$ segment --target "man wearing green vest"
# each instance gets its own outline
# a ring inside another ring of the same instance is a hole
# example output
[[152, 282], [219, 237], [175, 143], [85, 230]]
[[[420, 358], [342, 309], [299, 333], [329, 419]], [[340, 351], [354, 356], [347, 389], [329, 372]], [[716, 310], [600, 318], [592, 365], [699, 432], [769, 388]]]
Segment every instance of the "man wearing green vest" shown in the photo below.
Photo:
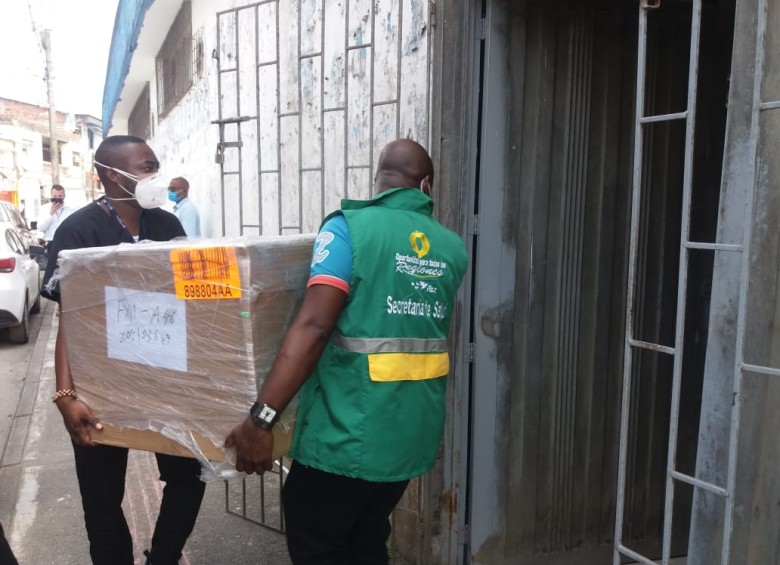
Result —
[[261, 473], [271, 469], [272, 425], [300, 387], [300, 396], [291, 455], [294, 461], [284, 486], [283, 498], [290, 555], [296, 565], [388, 564], [386, 544], [390, 531], [389, 517], [411, 478], [424, 474], [433, 466], [441, 440], [445, 415], [444, 398], [449, 367], [448, 336], [456, 294], [467, 267], [467, 251], [459, 236], [432, 219], [433, 203], [430, 196], [433, 173], [432, 161], [423, 146], [406, 139], [389, 143], [380, 154], [374, 189], [376, 196], [368, 201], [342, 200], [342, 209], [325, 219], [315, 244], [311, 274], [303, 304], [286, 334], [271, 371], [249, 416], [226, 437], [226, 445], [236, 445], [238, 471]]

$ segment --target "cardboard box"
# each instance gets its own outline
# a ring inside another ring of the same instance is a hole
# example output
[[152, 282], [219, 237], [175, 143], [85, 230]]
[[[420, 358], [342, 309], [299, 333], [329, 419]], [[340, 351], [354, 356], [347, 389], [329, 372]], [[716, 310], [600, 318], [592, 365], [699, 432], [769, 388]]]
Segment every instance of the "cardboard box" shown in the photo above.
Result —
[[[193, 451], [178, 441], [170, 439], [155, 431], [129, 428], [121, 428], [108, 425], [104, 425], [102, 430], [91, 430], [91, 437], [95, 443], [137, 449], [178, 456], [193, 457]], [[274, 444], [272, 458], [277, 459], [287, 453], [291, 444], [294, 427], [294, 422], [287, 426], [275, 426], [273, 430]], [[209, 462], [222, 462], [226, 459], [224, 450], [196, 432], [192, 432], [193, 437], [202, 453]]]
[[[243, 420], [270, 368], [284, 333], [296, 311], [308, 278], [314, 236], [256, 237], [217, 240], [187, 240], [62, 251], [58, 275], [63, 307], [60, 321], [66, 331], [71, 370], [78, 393], [109, 428], [92, 436], [99, 442], [179, 455], [186, 451], [205, 462], [225, 459], [221, 445], [232, 428]], [[290, 406], [275, 429], [276, 456], [288, 451], [295, 406]]]

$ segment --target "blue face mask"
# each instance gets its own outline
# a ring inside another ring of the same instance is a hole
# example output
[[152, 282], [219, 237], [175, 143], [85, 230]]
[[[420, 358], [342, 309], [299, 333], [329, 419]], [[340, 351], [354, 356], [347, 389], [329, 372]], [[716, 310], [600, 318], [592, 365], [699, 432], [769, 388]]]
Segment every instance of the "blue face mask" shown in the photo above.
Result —
[[178, 203], [181, 199], [175, 191], [170, 191], [169, 189], [168, 194], [168, 199], [173, 202]]

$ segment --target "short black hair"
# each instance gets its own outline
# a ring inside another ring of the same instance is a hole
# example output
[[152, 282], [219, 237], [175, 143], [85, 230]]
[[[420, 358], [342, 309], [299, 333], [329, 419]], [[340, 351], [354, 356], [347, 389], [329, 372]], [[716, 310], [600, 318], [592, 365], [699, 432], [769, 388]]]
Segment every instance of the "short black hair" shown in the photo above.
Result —
[[[114, 160], [117, 154], [117, 150], [127, 144], [144, 144], [147, 142], [143, 139], [135, 136], [127, 135], [116, 135], [107, 137], [102, 141], [95, 153], [94, 160], [106, 166], [114, 166]], [[104, 177], [105, 173], [105, 168], [97, 164], [96, 168], [100, 179], [105, 187], [108, 179]]]
[[50, 190], [52, 190], [50, 191], [56, 190], [60, 191], [65, 192], [65, 190], [63, 186], [59, 184], [53, 184]]

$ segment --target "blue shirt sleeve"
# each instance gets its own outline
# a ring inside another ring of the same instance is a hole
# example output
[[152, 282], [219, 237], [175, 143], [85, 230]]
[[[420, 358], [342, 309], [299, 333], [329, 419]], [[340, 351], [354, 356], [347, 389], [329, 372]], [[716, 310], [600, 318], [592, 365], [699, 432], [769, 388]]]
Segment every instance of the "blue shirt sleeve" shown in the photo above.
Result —
[[321, 228], [314, 245], [309, 284], [329, 284], [347, 291], [351, 282], [352, 270], [352, 246], [351, 237], [348, 225], [343, 215], [336, 215], [327, 221]]

